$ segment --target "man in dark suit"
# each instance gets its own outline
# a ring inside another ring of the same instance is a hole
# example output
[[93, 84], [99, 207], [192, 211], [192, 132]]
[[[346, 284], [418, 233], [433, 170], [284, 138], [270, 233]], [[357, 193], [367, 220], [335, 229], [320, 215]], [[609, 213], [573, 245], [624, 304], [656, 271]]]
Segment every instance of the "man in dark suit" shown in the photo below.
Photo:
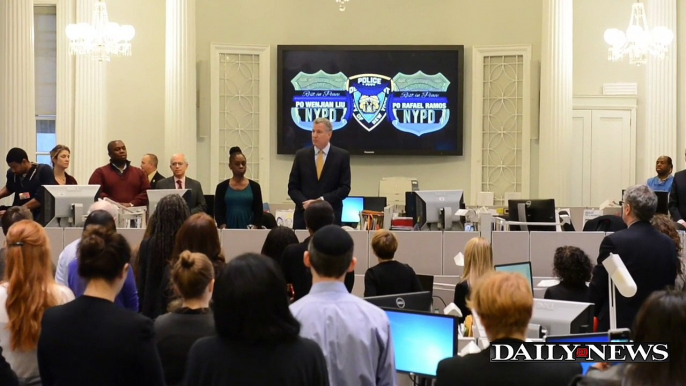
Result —
[[628, 228], [605, 237], [600, 246], [597, 264], [593, 271], [590, 287], [590, 297], [595, 306], [595, 312], [599, 319], [598, 331], [606, 331], [610, 328], [608, 294], [608, 274], [602, 263], [611, 253], [619, 255], [637, 286], [637, 292], [632, 298], [626, 298], [617, 292], [616, 299], [617, 328], [632, 328], [635, 317], [644, 300], [654, 291], [662, 290], [667, 286], [673, 286], [680, 266], [674, 242], [667, 236], [655, 229], [649, 222], [657, 210], [657, 198], [654, 192], [645, 185], [635, 185], [626, 190], [623, 199], [623, 218]]
[[157, 182], [165, 178], [165, 177], [160, 174], [157, 169], [158, 165], [158, 159], [156, 155], [152, 154], [145, 154], [142, 159], [140, 167], [145, 173], [150, 183], [151, 188], [155, 189]]
[[[311, 270], [304, 265], [304, 254], [308, 249], [311, 237], [320, 229], [325, 226], [334, 224], [334, 211], [332, 207], [328, 202], [319, 200], [312, 203], [305, 211], [304, 216], [310, 236], [301, 243], [287, 246], [282, 254], [280, 263], [287, 283], [292, 284], [294, 292], [294, 300], [298, 300], [308, 294], [312, 285], [312, 277]], [[349, 292], [352, 292], [355, 278], [353, 272], [347, 272], [345, 279], [345, 285]]]
[[673, 220], [686, 228], [686, 170], [683, 170], [676, 173], [673, 178], [669, 198], [669, 211]]
[[347, 151], [330, 144], [333, 129], [331, 122], [325, 118], [319, 118], [314, 121], [312, 133], [313, 148], [300, 149], [296, 154], [289, 179], [288, 188], [288, 194], [296, 205], [293, 222], [293, 229], [305, 229], [304, 212], [311, 203], [320, 200], [330, 202], [335, 214], [335, 224], [341, 225], [342, 209], [342, 201], [349, 195], [351, 182], [350, 157]]
[[170, 164], [170, 168], [173, 174], [172, 177], [161, 179], [156, 185], [156, 189], [189, 189], [191, 194], [189, 204], [190, 214], [205, 212], [207, 207], [201, 184], [197, 181], [190, 178], [185, 175], [188, 165], [184, 154], [175, 154], [171, 157]]

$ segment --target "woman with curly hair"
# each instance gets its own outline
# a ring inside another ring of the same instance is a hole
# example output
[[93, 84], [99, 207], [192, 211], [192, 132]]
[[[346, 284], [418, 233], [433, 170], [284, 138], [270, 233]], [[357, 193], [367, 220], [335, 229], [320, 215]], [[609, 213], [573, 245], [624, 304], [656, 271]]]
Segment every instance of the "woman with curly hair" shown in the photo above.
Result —
[[658, 214], [651, 219], [651, 225], [660, 232], [670, 237], [675, 244], [680, 263], [677, 269], [677, 277], [675, 283], [675, 289], [680, 290], [684, 289], [686, 281], [683, 256], [683, 248], [680, 236], [676, 228], [675, 224], [668, 215]]
[[588, 256], [584, 251], [577, 247], [571, 246], [564, 246], [556, 249], [554, 257], [554, 264], [553, 271], [554, 275], [560, 279], [560, 283], [547, 289], [544, 296], [545, 299], [560, 300], [579, 302], [590, 302], [589, 289], [586, 283], [591, 280], [592, 265]]

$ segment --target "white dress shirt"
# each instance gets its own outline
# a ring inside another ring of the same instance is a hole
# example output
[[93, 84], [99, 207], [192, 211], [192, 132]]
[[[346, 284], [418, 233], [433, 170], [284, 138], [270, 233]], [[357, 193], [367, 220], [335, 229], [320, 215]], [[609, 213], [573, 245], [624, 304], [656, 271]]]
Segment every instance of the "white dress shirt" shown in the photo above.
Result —
[[330, 141], [324, 149], [318, 149], [315, 145], [314, 149], [315, 155], [314, 153], [314, 158], [315, 166], [317, 163], [317, 157], [319, 152], [322, 151], [323, 151], [324, 155], [323, 154], [324, 163], [325, 163], [331, 146]]
[[185, 179], [185, 175], [183, 178], [179, 179], [178, 178], [174, 176], [174, 189], [179, 189], [177, 180], [178, 181], [181, 181], [181, 189], [186, 189]]

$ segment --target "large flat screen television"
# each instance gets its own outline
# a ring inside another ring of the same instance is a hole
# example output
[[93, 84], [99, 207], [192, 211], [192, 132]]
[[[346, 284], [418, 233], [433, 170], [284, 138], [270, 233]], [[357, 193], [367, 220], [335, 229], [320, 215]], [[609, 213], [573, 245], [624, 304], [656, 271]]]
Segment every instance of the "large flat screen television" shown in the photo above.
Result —
[[463, 78], [464, 46], [278, 46], [277, 148], [279, 154], [292, 154], [302, 148], [312, 146], [311, 135], [314, 120], [320, 116], [331, 120], [333, 128], [333, 144], [355, 154], [400, 155], [463, 155]]

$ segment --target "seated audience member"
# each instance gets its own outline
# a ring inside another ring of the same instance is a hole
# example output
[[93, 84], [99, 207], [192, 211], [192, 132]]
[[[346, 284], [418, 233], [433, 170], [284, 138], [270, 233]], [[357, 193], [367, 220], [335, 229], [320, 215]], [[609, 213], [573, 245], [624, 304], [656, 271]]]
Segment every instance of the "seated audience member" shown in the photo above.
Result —
[[[118, 210], [116, 206], [104, 200], [98, 200], [89, 207], [88, 212], [88, 216], [84, 223], [84, 229], [90, 225], [98, 225], [109, 226], [116, 231], [116, 219], [118, 214]], [[81, 238], [79, 238], [66, 245], [59, 256], [55, 276], [56, 282], [63, 285], [68, 286], [69, 264], [77, 259], [77, 251]], [[103, 211], [110, 214], [106, 216], [102, 213], [97, 216], [89, 216], [96, 211]]]
[[678, 224], [672, 221], [667, 215], [657, 214], [651, 220], [651, 225], [660, 232], [666, 235], [674, 242], [680, 262], [674, 287], [675, 289], [680, 290], [684, 288], [686, 281], [686, 270], [684, 266], [684, 261], [683, 259], [681, 238], [676, 227]]
[[493, 265], [493, 254], [491, 245], [485, 238], [476, 237], [469, 240], [465, 246], [463, 274], [455, 288], [453, 303], [461, 310], [462, 317], [459, 322], [463, 322], [468, 315], [471, 315], [471, 311], [467, 305], [467, 298], [469, 297], [471, 289], [479, 278], [494, 270]]
[[84, 295], [65, 305], [47, 310], [42, 321], [42, 330], [38, 344], [38, 357], [41, 379], [44, 385], [164, 385], [164, 380], [160, 361], [154, 342], [153, 324], [151, 320], [134, 312], [115, 306], [114, 300], [123, 287], [129, 272], [130, 246], [123, 236], [105, 227], [94, 225], [85, 230], [79, 249], [79, 275], [89, 281]]
[[668, 343], [670, 347], [670, 361], [661, 363], [641, 363], [621, 364], [613, 366], [604, 363], [592, 366], [584, 378], [580, 376], [573, 385], [586, 386], [611, 386], [632, 385], [651, 386], [674, 385], [686, 385], [686, 329], [686, 292], [669, 290], [654, 292], [642, 305], [637, 315], [632, 333], [632, 340], [636, 343]]
[[266, 238], [261, 251], [262, 255], [272, 258], [277, 264], [280, 264], [281, 257], [286, 247], [290, 245], [298, 244], [299, 241], [293, 229], [282, 226], [278, 226], [270, 230]]
[[155, 341], [160, 357], [167, 385], [177, 385], [182, 384], [188, 355], [192, 345], [200, 338], [215, 335], [214, 319], [209, 307], [213, 289], [215, 273], [211, 262], [204, 254], [183, 251], [172, 268], [172, 280], [174, 288], [181, 295], [181, 302], [180, 307], [172, 312], [158, 317], [155, 321]]
[[6, 282], [0, 285], [0, 346], [4, 357], [14, 371], [22, 385], [40, 384], [39, 371], [36, 349], [41, 331], [41, 321], [46, 310], [73, 300], [74, 296], [68, 288], [58, 284], [53, 280], [50, 245], [45, 230], [36, 222], [29, 220], [21, 220], [9, 229], [6, 240], [7, 250]]
[[12, 206], [23, 206], [31, 211], [36, 220], [40, 213], [43, 197], [43, 185], [56, 185], [52, 168], [47, 165], [30, 162], [27, 153], [23, 149], [17, 148], [11, 148], [7, 154], [6, 161], [10, 169], [7, 172], [7, 177], [5, 186], [0, 189], [0, 199], [14, 194]]
[[299, 337], [300, 325], [288, 309], [288, 303], [283, 291], [286, 284], [277, 266], [271, 259], [255, 254], [244, 254], [230, 261], [217, 278], [212, 298], [212, 306], [217, 335], [200, 339], [191, 348], [185, 380], [186, 386], [225, 385], [259, 386], [264, 385], [295, 386], [322, 386], [329, 385], [325, 358], [319, 346], [311, 340]]
[[264, 211], [263, 213], [262, 220], [262, 227], [266, 229], [271, 229], [269, 230], [276, 228], [278, 225], [274, 215], [268, 212]]
[[135, 271], [139, 272], [137, 283], [141, 313], [152, 319], [167, 312], [168, 303], [174, 298], [170, 285], [170, 260], [172, 262], [177, 233], [189, 216], [189, 209], [185, 201], [179, 195], [169, 195], [164, 197], [159, 201], [155, 213], [156, 218], [153, 236], [149, 239], [141, 242], [137, 261], [138, 267]]
[[[305, 220], [307, 228], [309, 232], [309, 237], [299, 244], [290, 245], [286, 247], [281, 258], [281, 267], [287, 283], [292, 285], [294, 293], [294, 300], [296, 301], [308, 294], [312, 285], [312, 277], [311, 270], [303, 264], [303, 256], [308, 247], [312, 237], [320, 228], [335, 223], [335, 216], [333, 208], [328, 202], [320, 200], [312, 202], [305, 211]], [[352, 292], [355, 279], [353, 271], [346, 273], [345, 282], [345, 286], [349, 292]]]
[[188, 218], [179, 229], [176, 237], [175, 244], [170, 263], [170, 267], [173, 267], [178, 257], [184, 251], [189, 251], [195, 253], [200, 253], [209, 258], [214, 268], [215, 276], [219, 274], [225, 265], [226, 261], [221, 245], [215, 221], [208, 215], [204, 213], [197, 213]]
[[607, 331], [609, 327], [608, 273], [602, 263], [612, 253], [617, 254], [623, 261], [637, 286], [637, 293], [631, 298], [616, 296], [616, 319], [618, 328], [630, 328], [641, 305], [651, 293], [674, 285], [680, 264], [674, 243], [671, 239], [651, 226], [650, 221], [656, 212], [657, 198], [654, 192], [645, 185], [637, 185], [628, 188], [624, 194], [622, 210], [623, 220], [627, 225], [628, 229], [606, 236], [600, 245], [597, 263], [593, 270], [591, 282], [589, 287], [591, 300], [595, 305], [595, 311], [598, 318], [598, 331]]
[[[6, 236], [9, 229], [13, 224], [22, 220], [33, 220], [33, 215], [26, 207], [20, 206], [13, 206], [8, 209], [0, 219], [3, 233]], [[6, 264], [6, 247], [2, 246], [0, 249], [0, 282], [4, 280], [4, 275]]]
[[53, 172], [56, 183], [60, 185], [76, 185], [78, 184], [74, 177], [65, 172], [70, 164], [70, 149], [64, 145], [56, 145], [50, 152], [51, 161], [53, 168]]
[[365, 277], [365, 284], [364, 297], [388, 295], [422, 291], [421, 285], [414, 270], [409, 265], [393, 260], [398, 247], [398, 243], [397, 239], [393, 233], [386, 230], [379, 230], [374, 235], [371, 242], [372, 250], [379, 260], [377, 265], [366, 270]]
[[586, 283], [591, 280], [591, 272], [593, 268], [590, 260], [584, 251], [577, 247], [571, 246], [565, 246], [556, 248], [554, 257], [553, 268], [554, 275], [560, 279], [560, 283], [547, 289], [544, 296], [545, 299], [559, 300], [579, 302], [590, 302], [589, 289]]
[[347, 272], [353, 272], [357, 261], [353, 256], [354, 243], [352, 237], [337, 225], [329, 225], [320, 229], [312, 236], [308, 250], [304, 255], [305, 265], [312, 270], [313, 284], [309, 294], [290, 306], [294, 316], [302, 325], [300, 336], [316, 340], [326, 356], [330, 385], [396, 385], [395, 360], [389, 320], [384, 311], [360, 298], [348, 293], [343, 283]]
[[[525, 341], [527, 329], [533, 310], [533, 298], [530, 283], [519, 273], [492, 272], [477, 280], [472, 289], [469, 306], [479, 318], [491, 343], [520, 343]], [[491, 385], [566, 386], [582, 371], [579, 363], [555, 363], [519, 362], [495, 363], [490, 361], [490, 350], [486, 349], [477, 353], [445, 359], [438, 364], [436, 386], [457, 385]]]
[[173, 174], [171, 177], [165, 178], [157, 182], [155, 188], [158, 189], [186, 189], [190, 190], [190, 199], [189, 208], [191, 214], [201, 213], [205, 213], [207, 207], [201, 184], [198, 181], [186, 176], [186, 172], [188, 168], [188, 163], [184, 154], [174, 154], [170, 160], [170, 168]]
[[672, 158], [668, 156], [660, 156], [656, 161], [656, 176], [648, 179], [646, 184], [651, 189], [656, 192], [670, 192], [673, 180], [672, 172], [673, 168]]
[[127, 152], [125, 144], [119, 140], [115, 140], [108, 143], [108, 154], [110, 158], [110, 163], [99, 168], [94, 171], [89, 180], [88, 184], [101, 185], [100, 198], [108, 198], [126, 207], [139, 206], [147, 205], [148, 202], [147, 191], [150, 187], [150, 182], [144, 172], [140, 169], [132, 165], [127, 159]]

